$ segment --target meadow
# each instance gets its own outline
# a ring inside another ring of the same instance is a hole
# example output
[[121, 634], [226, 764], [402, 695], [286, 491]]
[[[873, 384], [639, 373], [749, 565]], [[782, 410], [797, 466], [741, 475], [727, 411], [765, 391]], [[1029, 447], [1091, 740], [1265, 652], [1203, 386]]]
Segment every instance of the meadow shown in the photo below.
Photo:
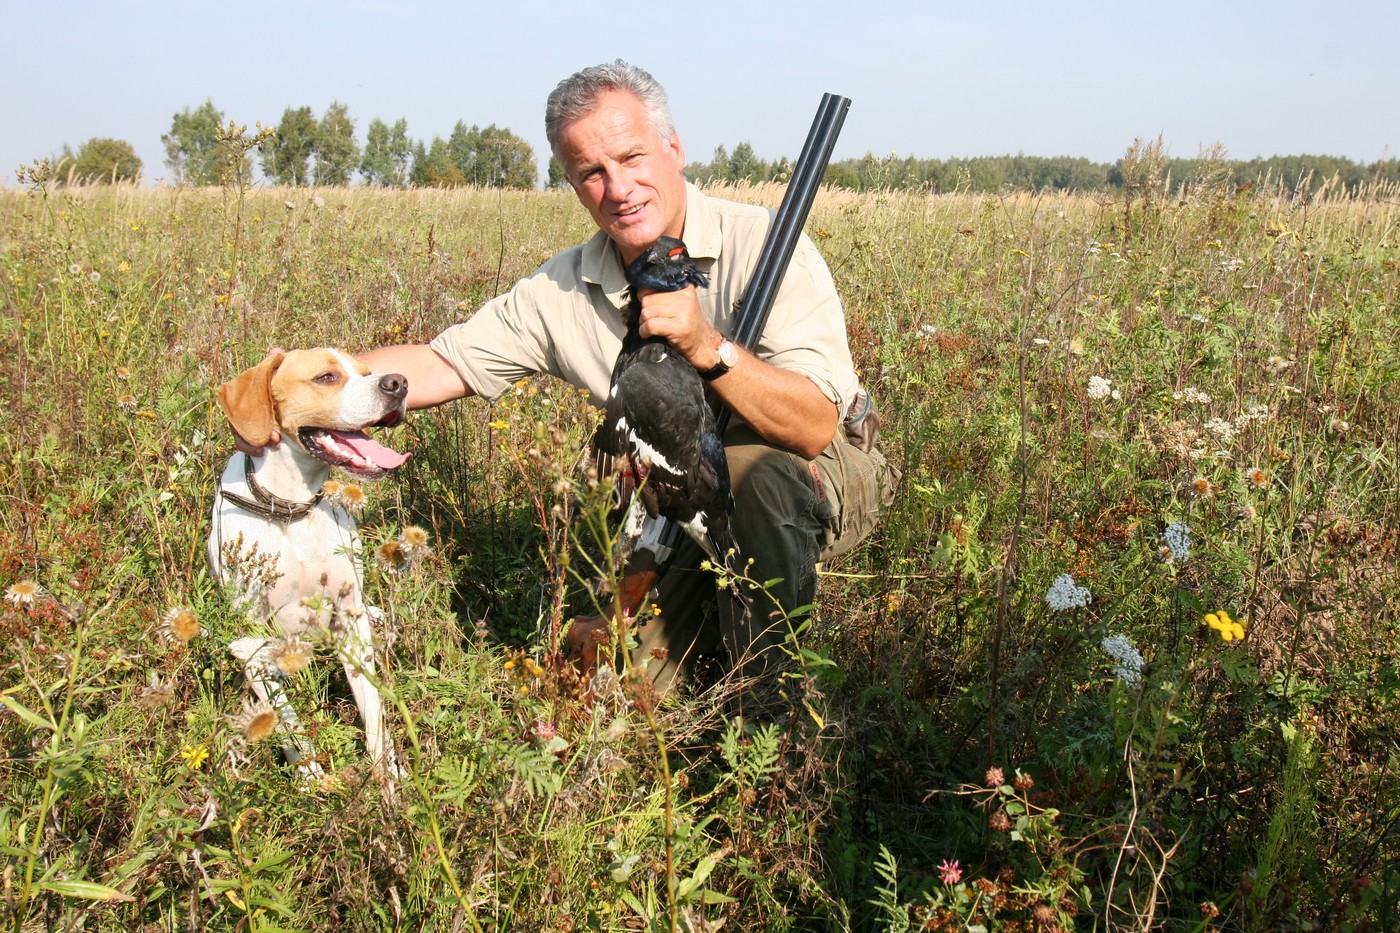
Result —
[[[242, 713], [247, 691], [227, 644], [244, 626], [204, 568], [209, 502], [232, 441], [212, 390], [274, 347], [425, 341], [592, 228], [573, 196], [559, 191], [55, 187], [39, 178], [0, 195], [0, 926], [13, 930], [1122, 930], [1386, 929], [1400, 904], [1400, 661], [1396, 633], [1400, 590], [1400, 192], [1388, 185], [1294, 196], [1267, 182], [1243, 191], [1209, 172], [1170, 181], [1148, 163], [1125, 194], [821, 192], [808, 225], [843, 294], [856, 361], [885, 414], [882, 447], [903, 472], [897, 499], [865, 546], [824, 571], [814, 619], [792, 638], [794, 716], [783, 725], [739, 729], [711, 692], [654, 708], [624, 686], [586, 707], [549, 657], [601, 564], [600, 499], [577, 468], [595, 415], [568, 386], [532, 380], [491, 406], [477, 399], [415, 414], [387, 440], [415, 455], [395, 477], [367, 487], [360, 518], [369, 595], [388, 615], [382, 680], [406, 777], [391, 795], [369, 775], [352, 700], [328, 654], [296, 677], [300, 708], [331, 776], [307, 789]], [[737, 186], [720, 195], [777, 206], [781, 188]], [[426, 530], [426, 550], [401, 544]]]

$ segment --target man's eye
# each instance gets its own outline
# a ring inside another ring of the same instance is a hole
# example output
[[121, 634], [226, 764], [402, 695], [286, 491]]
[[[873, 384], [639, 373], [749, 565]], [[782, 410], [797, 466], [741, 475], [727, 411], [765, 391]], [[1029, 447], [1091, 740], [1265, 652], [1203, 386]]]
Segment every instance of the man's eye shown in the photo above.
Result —
[[334, 385], [340, 381], [340, 374], [333, 372], [326, 372], [319, 375], [312, 380], [319, 385]]

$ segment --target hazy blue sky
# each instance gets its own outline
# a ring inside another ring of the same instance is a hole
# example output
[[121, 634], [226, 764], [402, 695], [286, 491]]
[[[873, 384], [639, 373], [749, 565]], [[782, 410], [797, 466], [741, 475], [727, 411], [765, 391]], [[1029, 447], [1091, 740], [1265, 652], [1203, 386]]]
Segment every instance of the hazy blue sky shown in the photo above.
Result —
[[581, 67], [619, 56], [647, 68], [667, 87], [689, 160], [708, 160], [717, 145], [749, 140], [761, 157], [795, 156], [824, 90], [854, 100], [835, 158], [895, 152], [924, 158], [1023, 153], [1114, 161], [1135, 138], [1163, 135], [1172, 155], [1186, 157], [1217, 141], [1235, 158], [1302, 153], [1341, 155], [1364, 163], [1395, 156], [1400, 144], [1400, 1], [1144, 2], [829, 2], [549, 3], [526, 0], [504, 3], [350, 0], [128, 2], [69, 0], [56, 17], [27, 2], [0, 0], [5, 37], [0, 58], [0, 184], [15, 185], [14, 168], [99, 135], [131, 142], [152, 180], [168, 176], [161, 139], [176, 113], [211, 99], [230, 120], [276, 124], [287, 106], [310, 106], [318, 117], [333, 100], [347, 104], [361, 142], [369, 120], [406, 118], [411, 138], [447, 137], [456, 121], [505, 126], [530, 141], [542, 164], [548, 158], [542, 128], [543, 99], [560, 78]]

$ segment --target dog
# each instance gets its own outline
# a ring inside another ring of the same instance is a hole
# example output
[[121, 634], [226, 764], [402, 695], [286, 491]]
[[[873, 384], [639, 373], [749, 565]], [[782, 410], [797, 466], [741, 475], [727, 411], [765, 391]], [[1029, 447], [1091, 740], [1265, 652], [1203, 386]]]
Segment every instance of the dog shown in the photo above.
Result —
[[[262, 457], [235, 452], [224, 470], [212, 509], [208, 554], [212, 576], [233, 588], [235, 609], [252, 619], [271, 623], [267, 634], [236, 639], [229, 648], [242, 662], [253, 692], [276, 713], [284, 754], [306, 779], [323, 775], [284, 690], [287, 645], [299, 645], [301, 636], [330, 632], [364, 725], [366, 750], [376, 772], [391, 779], [399, 775], [392, 744], [385, 732], [383, 700], [376, 686], [372, 623], [383, 612], [364, 604], [357, 526], [348, 508], [324, 490], [333, 466], [365, 479], [379, 479], [409, 458], [370, 439], [365, 428], [394, 426], [406, 416], [407, 384], [404, 375], [371, 375], [368, 368], [340, 350], [323, 348], [270, 353], [262, 362], [220, 386], [217, 398], [234, 430], [250, 445], [266, 447]], [[277, 447], [268, 446], [275, 430], [282, 439]]]

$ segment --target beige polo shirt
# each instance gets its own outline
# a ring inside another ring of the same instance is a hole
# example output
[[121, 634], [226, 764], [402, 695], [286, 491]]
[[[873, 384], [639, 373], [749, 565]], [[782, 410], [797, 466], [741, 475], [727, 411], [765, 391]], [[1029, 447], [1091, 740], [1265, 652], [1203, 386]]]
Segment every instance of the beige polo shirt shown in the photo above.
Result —
[[[430, 344], [478, 395], [495, 400], [523, 377], [539, 372], [551, 374], [589, 391], [595, 405], [604, 401], [625, 329], [622, 315], [628, 291], [620, 255], [612, 241], [601, 231], [589, 241], [559, 254], [466, 320], [443, 331]], [[846, 335], [844, 313], [828, 268], [805, 233], [799, 240], [755, 353], [774, 366], [806, 374], [844, 413], [858, 387]], [[688, 183], [684, 242], [700, 269], [710, 275], [710, 287], [697, 290], [703, 314], [722, 334], [732, 334], [735, 306], [751, 276], [775, 212], [765, 208], [710, 198]]]

